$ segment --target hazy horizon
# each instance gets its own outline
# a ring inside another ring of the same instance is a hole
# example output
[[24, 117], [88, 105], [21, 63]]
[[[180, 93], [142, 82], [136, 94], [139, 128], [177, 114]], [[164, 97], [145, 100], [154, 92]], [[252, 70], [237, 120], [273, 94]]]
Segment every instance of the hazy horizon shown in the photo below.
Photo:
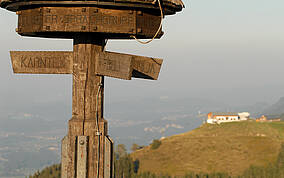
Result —
[[[279, 0], [271, 2], [260, 0], [244, 1], [246, 0], [234, 1], [219, 0], [215, 1], [203, 0], [205, 1], [192, 0], [191, 2], [185, 1], [186, 8], [183, 12], [165, 18], [163, 29], [165, 33], [161, 40], [156, 40], [148, 45], [142, 45], [132, 40], [109, 40], [107, 47], [108, 51], [163, 58], [164, 62], [158, 81], [136, 80], [128, 81], [106, 78], [106, 102], [114, 102], [136, 98], [166, 97], [175, 98], [204, 98], [242, 105], [248, 105], [260, 102], [274, 103], [284, 95], [284, 82], [282, 82], [284, 60], [282, 60], [284, 54], [283, 49], [284, 37], [283, 33], [284, 27], [282, 20], [284, 16], [283, 8], [284, 2]], [[28, 105], [34, 102], [42, 101], [46, 102], [50, 101], [71, 102], [71, 89], [72, 83], [71, 76], [65, 75], [15, 75], [12, 71], [9, 54], [10, 50], [72, 50], [72, 40], [45, 39], [24, 37], [19, 36], [15, 31], [17, 20], [16, 14], [1, 9], [0, 16], [1, 33], [0, 34], [1, 42], [0, 78], [1, 82], [0, 93], [0, 106], [11, 105], [21, 103]]]

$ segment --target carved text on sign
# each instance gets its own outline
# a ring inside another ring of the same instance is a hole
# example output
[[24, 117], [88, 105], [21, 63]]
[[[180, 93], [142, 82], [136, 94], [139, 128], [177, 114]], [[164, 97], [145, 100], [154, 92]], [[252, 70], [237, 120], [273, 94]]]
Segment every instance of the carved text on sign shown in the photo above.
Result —
[[99, 60], [99, 65], [102, 69], [103, 70], [109, 71], [116, 72], [120, 71], [121, 61], [113, 59], [107, 58], [102, 58], [100, 62]]
[[81, 7], [71, 8], [63, 7], [65, 8], [57, 7], [43, 7], [41, 8], [18, 11], [19, 16], [18, 29], [18, 33], [38, 31], [47, 32], [47, 31], [68, 32], [82, 31], [89, 32], [102, 32], [125, 33], [130, 33], [134, 34], [136, 27], [136, 12], [129, 10], [121, 11], [123, 10], [105, 9], [100, 9], [93, 7]]
[[[99, 55], [96, 61], [95, 66], [95, 74], [105, 76], [117, 78], [127, 80], [131, 80], [132, 77], [137, 78], [156, 80], [158, 79], [159, 74], [163, 60], [161, 59], [138, 56], [133, 55], [110, 52], [105, 51], [96, 55]], [[11, 51], [11, 57], [12, 61], [13, 69], [15, 73], [27, 73], [50, 74], [73, 74], [73, 52], [53, 51]], [[86, 75], [79, 75], [81, 77], [85, 79]], [[80, 70], [84, 67], [77, 66]]]
[[29, 73], [50, 74], [67, 74], [72, 73], [73, 67], [73, 52], [45, 52], [37, 51], [39, 52], [17, 51], [11, 51], [11, 56], [13, 68], [15, 73]]
[[96, 66], [96, 72], [97, 74], [111, 77], [128, 80], [131, 80], [132, 72], [133, 71], [132, 64], [132, 57], [133, 56], [124, 54], [109, 52], [103, 52], [105, 53], [101, 53], [98, 59]]
[[149, 62], [149, 61], [138, 60], [134, 60], [133, 67], [135, 69], [138, 71], [141, 71], [139, 72], [150, 74], [155, 75], [155, 67], [154, 63]]
[[57, 69], [61, 68], [65, 68], [66, 64], [65, 61], [62, 56], [49, 57], [43, 56], [45, 57], [37, 56], [28, 56], [23, 55], [20, 59], [21, 63], [20, 67], [23, 68], [57, 68]]
[[130, 16], [115, 16], [100, 14], [94, 15], [88, 16], [90, 15], [76, 15], [68, 14], [66, 15], [35, 15], [37, 16], [24, 15], [19, 19], [19, 23], [24, 27], [24, 26], [33, 25], [38, 25], [42, 24], [42, 22], [55, 25], [58, 24], [66, 24], [70, 23], [77, 24], [89, 24], [87, 23], [98, 25], [117, 25], [121, 26], [128, 25], [133, 25], [135, 24], [134, 17]]
[[[138, 38], [153, 38], [159, 28], [161, 20], [161, 16], [150, 12], [143, 12], [136, 10], [107, 9], [96, 7], [41, 7], [39, 8], [21, 10], [17, 12], [18, 16], [18, 26], [17, 31], [20, 35], [29, 36], [55, 37], [64, 38], [73, 38], [72, 33], [77, 32], [104, 33], [108, 39], [119, 38], [125, 39], [129, 38], [133, 39], [133, 34]], [[163, 34], [161, 30], [157, 38], [160, 38]], [[57, 32], [51, 34], [50, 32]]]
[[157, 80], [158, 78], [161, 67], [163, 60], [161, 59], [144, 57], [140, 56], [139, 57], [137, 56], [138, 57], [133, 57], [133, 73], [132, 77], [140, 78]]
[[102, 25], [118, 25], [122, 26], [127, 25], [134, 25], [135, 23], [134, 19], [135, 20], [133, 16], [116, 16], [101, 14], [96, 14], [98, 15], [94, 15], [90, 16], [90, 22], [91, 24]]
[[109, 52], [105, 52], [101, 54], [100, 55], [96, 69], [97, 74], [111, 77], [129, 80], [131, 80], [131, 77], [147, 79], [157, 80], [159, 75], [160, 70], [163, 60], [161, 59], [152, 58], [132, 55], [126, 54], [117, 53]]

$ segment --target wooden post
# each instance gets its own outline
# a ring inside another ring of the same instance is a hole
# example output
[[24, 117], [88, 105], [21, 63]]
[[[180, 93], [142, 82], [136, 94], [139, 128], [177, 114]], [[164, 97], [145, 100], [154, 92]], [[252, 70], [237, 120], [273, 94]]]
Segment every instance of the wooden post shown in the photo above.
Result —
[[74, 40], [74, 47], [73, 52], [69, 51], [65, 52], [61, 51], [11, 51], [11, 57], [14, 73], [49, 74], [73, 74], [72, 114], [72, 118], [69, 122], [69, 127], [67, 136], [62, 141], [62, 168], [61, 170], [62, 178], [110, 178], [114, 177], [113, 164], [114, 160], [113, 149], [113, 141], [108, 137], [107, 128], [107, 121], [103, 119], [104, 76], [128, 80], [132, 78], [141, 78], [157, 81], [163, 60], [159, 59], [132, 55], [109, 52], [105, 52], [106, 39], [133, 39], [133, 37], [140, 39], [146, 39], [159, 38], [164, 34], [160, 28], [162, 15], [170, 15], [182, 10], [183, 3], [173, 3], [169, 0], [163, 4], [163, 10], [164, 14], [160, 13], [160, 8], [154, 4], [136, 1], [115, 2], [99, 1], [95, 4], [85, 1], [44, 1], [36, 2], [19, 0], [19, 1], [0, 1], [0, 7], [5, 8], [11, 11], [16, 11], [18, 16], [18, 24], [17, 33], [23, 36], [43, 37], [52, 38], [70, 38]]
[[[88, 157], [87, 161], [86, 172], [88, 178], [104, 177], [104, 149], [105, 137], [107, 134], [107, 123], [103, 118], [103, 109], [104, 87], [104, 77], [96, 75], [95, 68], [96, 61], [100, 55], [104, 50], [105, 40], [100, 38], [95, 38], [91, 36], [83, 35], [74, 37], [73, 76], [73, 105], [72, 118], [69, 122], [69, 132], [68, 130], [69, 146], [68, 155], [69, 159], [67, 177], [69, 178], [73, 178], [77, 175], [82, 175], [77, 173], [78, 161], [79, 156], [78, 154], [76, 137], [81, 136], [88, 136], [88, 142], [87, 153]], [[80, 176], [75, 178], [81, 178]]]
[[[73, 103], [72, 118], [69, 122], [69, 127], [68, 134], [62, 141], [62, 178], [109, 178], [113, 177], [113, 143], [108, 136], [107, 129], [107, 123], [103, 118], [104, 79], [105, 76], [128, 80], [132, 77], [156, 80], [158, 77], [162, 63], [161, 59], [109, 52], [104, 52], [105, 43], [105, 39], [82, 34], [74, 37], [74, 47], [73, 52], [69, 51], [65, 52], [59, 51], [12, 51], [11, 54], [13, 69], [15, 73], [50, 74], [73, 74]], [[82, 139], [85, 143], [81, 144]]]

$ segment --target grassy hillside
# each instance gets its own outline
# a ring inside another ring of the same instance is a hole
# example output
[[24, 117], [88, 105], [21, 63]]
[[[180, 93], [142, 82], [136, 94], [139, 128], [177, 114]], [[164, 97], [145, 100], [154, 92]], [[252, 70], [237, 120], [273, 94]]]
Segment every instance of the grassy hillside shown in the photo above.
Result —
[[139, 172], [147, 172], [147, 171], [158, 174], [183, 175], [187, 172], [204, 172], [208, 173], [213, 172], [227, 172], [233, 175], [239, 175], [241, 174], [252, 165], [259, 166], [266, 166], [270, 163], [275, 163], [282, 143], [284, 140], [284, 122], [272, 123], [257, 123], [253, 121], [248, 121], [244, 122], [229, 123], [218, 125], [210, 125], [206, 124], [192, 131], [183, 134], [170, 137], [163, 140], [161, 146], [157, 149], [153, 150], [148, 146], [141, 150], [132, 153], [132, 158], [140, 160], [139, 168]]

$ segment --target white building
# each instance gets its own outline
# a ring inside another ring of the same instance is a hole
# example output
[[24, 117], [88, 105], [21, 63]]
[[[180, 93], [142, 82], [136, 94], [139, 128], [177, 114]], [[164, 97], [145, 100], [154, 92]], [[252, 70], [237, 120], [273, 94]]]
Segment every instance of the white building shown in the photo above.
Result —
[[241, 121], [248, 120], [250, 117], [250, 113], [246, 112], [241, 112], [243, 113], [238, 113], [239, 116]]
[[230, 122], [234, 122], [248, 120], [250, 115], [248, 112], [239, 113], [227, 112], [211, 112], [207, 114], [209, 115], [208, 116], [207, 123], [212, 124], [216, 124]]

